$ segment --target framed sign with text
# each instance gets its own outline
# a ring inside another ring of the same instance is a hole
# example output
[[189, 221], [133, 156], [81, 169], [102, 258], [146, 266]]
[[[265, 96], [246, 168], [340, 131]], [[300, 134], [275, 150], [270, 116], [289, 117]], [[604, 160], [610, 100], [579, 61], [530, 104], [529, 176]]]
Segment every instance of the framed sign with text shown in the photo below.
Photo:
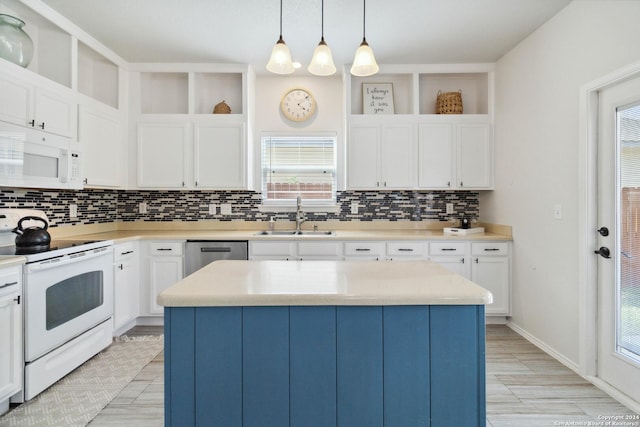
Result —
[[363, 114], [394, 114], [393, 86], [392, 83], [363, 83]]

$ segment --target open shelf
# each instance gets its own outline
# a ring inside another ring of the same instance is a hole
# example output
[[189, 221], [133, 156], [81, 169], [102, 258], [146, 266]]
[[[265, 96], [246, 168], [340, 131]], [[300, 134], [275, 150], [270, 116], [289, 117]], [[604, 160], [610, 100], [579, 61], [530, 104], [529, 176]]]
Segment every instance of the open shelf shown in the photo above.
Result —
[[363, 83], [391, 83], [393, 87], [394, 110], [395, 114], [413, 114], [413, 92], [413, 74], [404, 74], [400, 73], [386, 74], [382, 74], [366, 77], [351, 77], [351, 106], [350, 113], [356, 115], [363, 114]]
[[463, 109], [463, 114], [488, 114], [489, 110], [488, 93], [488, 73], [441, 73], [436, 74], [419, 74], [419, 114], [436, 114], [436, 102], [438, 91], [447, 92], [451, 92], [462, 91]]
[[114, 108], [118, 108], [119, 82], [118, 66], [81, 42], [78, 42], [78, 91], [83, 94]]
[[194, 74], [194, 114], [212, 114], [215, 105], [223, 101], [231, 107], [231, 114], [243, 114], [242, 91], [242, 73], [227, 73], [199, 72]]
[[189, 76], [187, 72], [143, 72], [140, 77], [141, 91], [141, 114], [186, 114], [189, 112], [188, 107], [188, 88]]

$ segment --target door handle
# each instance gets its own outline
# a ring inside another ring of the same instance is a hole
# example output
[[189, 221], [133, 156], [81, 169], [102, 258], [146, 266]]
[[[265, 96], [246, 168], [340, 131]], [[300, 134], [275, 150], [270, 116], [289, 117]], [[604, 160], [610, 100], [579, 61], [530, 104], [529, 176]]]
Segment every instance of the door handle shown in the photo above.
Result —
[[611, 258], [609, 248], [602, 246], [604, 247], [601, 247], [597, 250], [594, 251], [594, 253], [599, 255], [603, 257], [608, 259]]

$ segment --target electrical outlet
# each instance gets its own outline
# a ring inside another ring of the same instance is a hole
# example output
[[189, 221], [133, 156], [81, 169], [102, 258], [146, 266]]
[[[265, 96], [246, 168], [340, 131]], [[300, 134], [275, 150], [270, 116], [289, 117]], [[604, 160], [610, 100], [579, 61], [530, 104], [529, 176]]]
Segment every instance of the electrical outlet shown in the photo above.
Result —
[[231, 215], [232, 213], [232, 208], [231, 204], [221, 204], [221, 208], [220, 206], [222, 216], [223, 215]]
[[557, 220], [561, 220], [562, 218], [562, 205], [560, 204], [555, 204], [554, 207], [554, 218]]
[[77, 218], [78, 214], [78, 208], [77, 204], [70, 204], [69, 207], [69, 217], [72, 218]]
[[146, 202], [143, 202], [139, 203], [139, 213], [142, 214], [146, 214], [147, 212], [147, 204]]
[[446, 203], [446, 214], [455, 214], [454, 205], [453, 203]]
[[358, 202], [355, 202], [351, 203], [351, 214], [358, 214], [359, 206]]
[[212, 215], [216, 215], [217, 211], [217, 206], [214, 204], [209, 204], [208, 211], [209, 214]]

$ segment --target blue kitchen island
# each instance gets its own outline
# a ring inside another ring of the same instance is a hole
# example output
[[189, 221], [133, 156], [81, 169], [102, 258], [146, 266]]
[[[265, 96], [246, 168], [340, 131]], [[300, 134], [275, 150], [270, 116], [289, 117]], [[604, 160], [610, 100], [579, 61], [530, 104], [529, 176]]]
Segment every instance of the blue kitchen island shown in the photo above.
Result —
[[485, 378], [485, 328], [484, 305], [491, 302], [491, 293], [429, 261], [402, 262], [314, 261], [218, 261], [189, 276], [160, 295], [157, 300], [165, 309], [165, 426], [279, 427], [284, 426], [367, 426], [482, 426], [486, 425]]

